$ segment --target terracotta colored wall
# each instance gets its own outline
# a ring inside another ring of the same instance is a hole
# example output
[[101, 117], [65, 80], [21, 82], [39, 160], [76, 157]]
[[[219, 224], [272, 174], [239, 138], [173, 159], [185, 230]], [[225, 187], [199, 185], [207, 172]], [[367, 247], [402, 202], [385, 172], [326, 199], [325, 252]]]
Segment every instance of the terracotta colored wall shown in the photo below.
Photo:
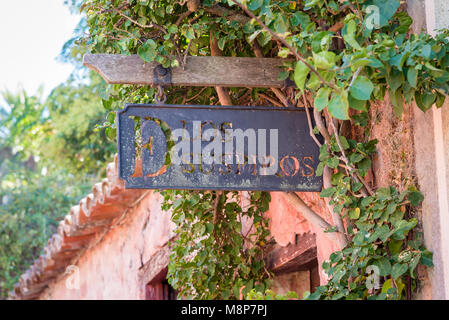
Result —
[[67, 269], [71, 272], [63, 276], [45, 292], [42, 298], [53, 299], [144, 299], [144, 284], [139, 279], [139, 269], [155, 252], [166, 244], [172, 234], [171, 230], [173, 226], [170, 220], [170, 215], [161, 211], [160, 206], [162, 198], [159, 194], [151, 192], [132, 210], [127, 214], [125, 219], [113, 228], [101, 239], [97, 239], [98, 243], [84, 253], [74, 267]]
[[[149, 192], [138, 205], [127, 213], [125, 218], [119, 223], [111, 228], [103, 237], [99, 236], [85, 253], [77, 261], [67, 268], [66, 274], [60, 276], [56, 282], [51, 285], [41, 297], [45, 299], [144, 299], [146, 280], [140, 277], [142, 266], [160, 249], [164, 246], [173, 235], [169, 214], [160, 210], [161, 199], [160, 194]], [[295, 235], [310, 232], [317, 233], [319, 264], [333, 251], [333, 247], [321, 232], [315, 230], [292, 208], [283, 200], [281, 193], [272, 193], [272, 201], [267, 217], [271, 219], [270, 228], [272, 235], [280, 245], [285, 246], [295, 241]], [[296, 290], [301, 293], [309, 289], [309, 277], [290, 277], [279, 279], [276, 286], [277, 290], [281, 292], [292, 289]], [[323, 203], [315, 193], [301, 195], [317, 212]], [[329, 219], [329, 215], [323, 214], [324, 218]], [[325, 281], [325, 275], [321, 274], [323, 281]], [[251, 223], [247, 220], [244, 224]], [[308, 271], [303, 273], [308, 276]], [[305, 279], [302, 284], [301, 278]]]
[[[271, 192], [272, 200], [270, 204], [270, 208], [266, 215], [270, 220], [270, 230], [271, 234], [279, 245], [286, 246], [291, 243], [294, 243], [296, 234], [301, 235], [310, 232], [316, 235], [318, 263], [319, 267], [320, 283], [324, 285], [327, 281], [327, 277], [321, 267], [322, 263], [329, 258], [331, 253], [338, 249], [326, 236], [323, 232], [307, 222], [300, 213], [289, 205], [283, 197], [282, 192]], [[329, 223], [333, 224], [331, 216], [326, 207], [325, 201], [319, 197], [319, 193], [298, 193], [303, 200], [317, 213]]]

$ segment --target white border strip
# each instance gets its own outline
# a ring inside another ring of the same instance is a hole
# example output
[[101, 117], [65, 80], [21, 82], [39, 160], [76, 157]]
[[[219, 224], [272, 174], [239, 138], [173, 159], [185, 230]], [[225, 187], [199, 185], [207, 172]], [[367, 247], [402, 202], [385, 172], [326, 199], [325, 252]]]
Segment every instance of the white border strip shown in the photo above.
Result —
[[[438, 192], [439, 212], [438, 211], [440, 226], [439, 225], [441, 241], [440, 245], [441, 251], [441, 259], [442, 263], [444, 287], [443, 290], [445, 296], [440, 298], [449, 299], [449, 206], [446, 163], [449, 159], [446, 159], [446, 155], [442, 115], [442, 109], [432, 108], [434, 127], [434, 142], [435, 146], [436, 172]], [[436, 30], [436, 23], [435, 0], [425, 0], [426, 22], [428, 33], [435, 36]], [[448, 104], [442, 107], [448, 107]]]

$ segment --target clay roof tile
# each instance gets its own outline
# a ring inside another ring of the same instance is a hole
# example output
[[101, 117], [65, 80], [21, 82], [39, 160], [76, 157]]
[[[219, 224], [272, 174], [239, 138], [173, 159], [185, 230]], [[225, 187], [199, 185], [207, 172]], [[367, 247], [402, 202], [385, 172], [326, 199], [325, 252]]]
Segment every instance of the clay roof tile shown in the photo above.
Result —
[[9, 299], [37, 299], [52, 281], [64, 271], [83, 250], [87, 249], [93, 238], [111, 224], [117, 217], [122, 215], [126, 209], [135, 205], [145, 191], [141, 190], [125, 190], [123, 181], [118, 178], [116, 157], [114, 163], [110, 163], [107, 167], [107, 178], [96, 184], [92, 188], [92, 192], [80, 201], [78, 205], [73, 206], [70, 211], [59, 224], [56, 233], [51, 236], [41, 255], [20, 278], [9, 295]]

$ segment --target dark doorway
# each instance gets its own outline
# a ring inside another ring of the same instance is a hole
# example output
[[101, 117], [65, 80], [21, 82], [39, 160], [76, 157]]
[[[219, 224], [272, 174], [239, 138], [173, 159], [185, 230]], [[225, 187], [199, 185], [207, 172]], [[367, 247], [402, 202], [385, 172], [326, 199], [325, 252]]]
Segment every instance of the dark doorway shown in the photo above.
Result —
[[152, 284], [147, 284], [146, 289], [146, 300], [176, 300], [177, 298], [177, 293], [169, 284], [167, 280], [164, 280], [164, 281]]
[[177, 292], [171, 287], [166, 278], [167, 272], [167, 268], [165, 268], [146, 285], [145, 294], [145, 300], [177, 300]]

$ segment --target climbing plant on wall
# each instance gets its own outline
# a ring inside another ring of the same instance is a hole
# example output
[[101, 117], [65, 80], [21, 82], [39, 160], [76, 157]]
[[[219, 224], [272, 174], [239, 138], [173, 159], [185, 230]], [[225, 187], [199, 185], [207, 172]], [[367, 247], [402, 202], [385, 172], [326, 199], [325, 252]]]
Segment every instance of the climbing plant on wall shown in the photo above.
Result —
[[[249, 195], [246, 206], [241, 205], [241, 194], [237, 192], [212, 191], [208, 192], [174, 191], [163, 191], [164, 201], [163, 209], [172, 209], [172, 219], [177, 227], [176, 232], [178, 237], [174, 242], [170, 259], [168, 274], [171, 285], [176, 288], [182, 297], [205, 299], [236, 299], [246, 296], [253, 288], [259, 292], [264, 292], [269, 288], [272, 275], [265, 267], [263, 259], [265, 241], [269, 234], [268, 227], [268, 221], [263, 219], [263, 214], [268, 208], [270, 200], [270, 194], [266, 192], [254, 192]], [[242, 219], [247, 219], [252, 222], [247, 230], [242, 230]]]
[[[370, 110], [375, 102], [389, 97], [392, 112], [399, 118], [403, 117], [405, 103], [413, 103], [424, 112], [434, 106], [441, 107], [449, 90], [448, 30], [441, 30], [435, 38], [425, 33], [415, 34], [410, 31], [412, 20], [403, 9], [399, 0], [313, 0], [287, 1], [265, 0], [184, 0], [180, 1], [134, 0], [123, 1], [85, 0], [82, 6], [87, 18], [90, 33], [78, 42], [94, 53], [138, 54], [145, 62], [155, 61], [166, 67], [184, 67], [187, 55], [213, 55], [293, 58], [279, 74], [280, 81], [289, 78], [295, 81], [297, 87], [294, 91], [273, 89], [169, 88], [166, 93], [170, 103], [179, 103], [259, 105], [267, 102], [281, 106], [294, 103], [315, 115], [316, 125], [311, 131], [322, 135], [325, 143], [320, 146], [320, 164], [316, 173], [323, 176], [325, 188], [321, 193], [333, 215], [334, 227], [323, 231], [340, 235], [341, 250], [334, 252], [323, 266], [329, 277], [328, 284], [317, 289], [308, 299], [408, 299], [416, 285], [416, 269], [419, 264], [432, 266], [431, 253], [426, 250], [417, 230], [416, 208], [424, 198], [413, 183], [396, 183], [386, 188], [375, 188], [366, 178], [371, 169], [377, 141], [369, 139]], [[267, 235], [266, 223], [262, 223], [262, 212], [267, 209], [268, 196], [261, 193], [250, 193], [250, 210], [243, 210], [232, 192], [165, 191], [164, 209], [172, 209], [178, 235], [169, 271], [170, 283], [184, 295], [195, 298], [240, 298], [251, 291], [253, 296], [262, 297], [268, 284], [269, 273], [263, 271], [261, 240]], [[108, 111], [122, 107], [123, 102], [153, 102], [155, 92], [154, 88], [114, 85], [103, 93], [103, 104]], [[257, 224], [253, 237], [258, 240], [252, 246], [240, 229], [240, 219], [247, 214]], [[110, 112], [106, 125], [110, 139], [115, 139], [114, 113]], [[221, 254], [224, 260], [217, 260]], [[349, 126], [355, 130], [345, 130]]]

